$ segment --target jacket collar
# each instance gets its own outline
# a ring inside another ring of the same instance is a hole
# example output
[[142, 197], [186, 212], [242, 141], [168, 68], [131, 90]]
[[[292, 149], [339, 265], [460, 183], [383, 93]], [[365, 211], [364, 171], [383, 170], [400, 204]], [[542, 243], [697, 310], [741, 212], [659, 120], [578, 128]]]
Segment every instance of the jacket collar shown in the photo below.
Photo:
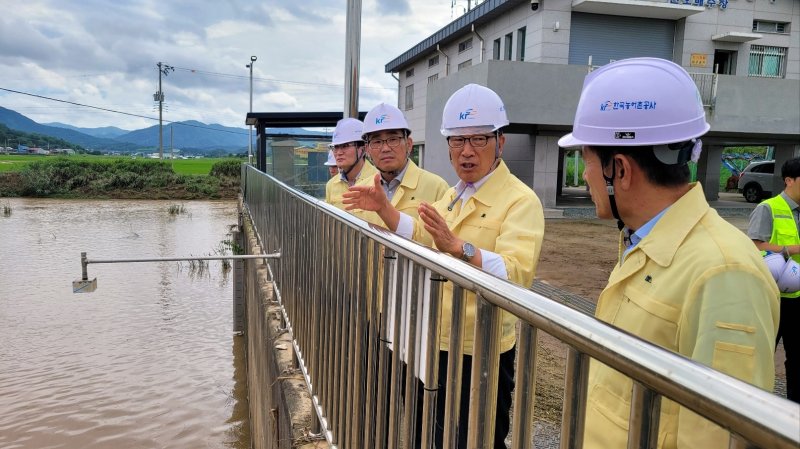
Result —
[[505, 183], [505, 180], [510, 173], [509, 169], [502, 159], [500, 159], [498, 166], [491, 172], [489, 177], [486, 181], [476, 192], [472, 197], [476, 200], [487, 206], [490, 206], [498, 196], [503, 194], [502, 188]]
[[692, 188], [669, 208], [653, 229], [631, 252], [628, 256], [629, 257], [637, 250], [643, 251], [649, 258], [662, 267], [666, 267], [670, 265], [678, 249], [689, 233], [710, 209], [700, 183], [695, 183]]
[[408, 159], [404, 174], [400, 184], [397, 189], [397, 190], [392, 198], [391, 203], [393, 206], [397, 206], [404, 195], [406, 189], [413, 190], [417, 188], [422, 170], [410, 159]]

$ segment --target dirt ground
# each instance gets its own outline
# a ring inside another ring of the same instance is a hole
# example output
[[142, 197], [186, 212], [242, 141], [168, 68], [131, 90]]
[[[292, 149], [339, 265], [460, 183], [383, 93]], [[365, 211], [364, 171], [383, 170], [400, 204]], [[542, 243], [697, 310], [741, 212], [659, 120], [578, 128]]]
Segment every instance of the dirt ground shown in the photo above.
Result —
[[[589, 220], [547, 219], [545, 226], [544, 240], [536, 275], [537, 279], [553, 286], [583, 297], [595, 303], [605, 285], [617, 259], [618, 237], [616, 222], [609, 220]], [[539, 338], [535, 414], [536, 418], [555, 424], [560, 423], [563, 394], [566, 347], [552, 336], [541, 333]], [[784, 354], [780, 346], [776, 356], [776, 374], [786, 377], [783, 366]], [[739, 229], [746, 230], [748, 223], [748, 217], [735, 217], [727, 220]]]

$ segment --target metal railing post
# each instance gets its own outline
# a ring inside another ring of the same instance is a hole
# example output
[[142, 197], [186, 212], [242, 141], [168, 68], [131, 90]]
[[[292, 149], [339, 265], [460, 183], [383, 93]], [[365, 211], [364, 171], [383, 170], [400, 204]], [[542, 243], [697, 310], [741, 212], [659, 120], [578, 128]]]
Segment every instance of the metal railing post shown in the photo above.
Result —
[[565, 380], [564, 401], [562, 416], [562, 426], [560, 444], [560, 449], [581, 449], [583, 445], [589, 365], [589, 357], [570, 346], [568, 351]]
[[489, 302], [478, 293], [475, 299], [476, 310], [475, 319], [475, 335], [473, 348], [472, 371], [470, 386], [468, 432], [467, 447], [484, 448], [491, 447], [494, 443], [494, 438], [496, 419], [496, 405], [498, 390], [498, 377], [500, 350], [500, 339], [502, 315], [500, 309]]
[[629, 424], [628, 449], [656, 449], [658, 444], [658, 434], [660, 411], [661, 397], [657, 394], [639, 382], [634, 381], [632, 389], [631, 406]]
[[533, 428], [531, 424], [534, 420], [535, 393], [536, 387], [536, 354], [538, 335], [537, 329], [527, 323], [521, 322], [517, 345], [514, 394], [514, 405], [512, 425], [512, 442], [511, 449], [518, 449], [531, 448], [533, 439]]

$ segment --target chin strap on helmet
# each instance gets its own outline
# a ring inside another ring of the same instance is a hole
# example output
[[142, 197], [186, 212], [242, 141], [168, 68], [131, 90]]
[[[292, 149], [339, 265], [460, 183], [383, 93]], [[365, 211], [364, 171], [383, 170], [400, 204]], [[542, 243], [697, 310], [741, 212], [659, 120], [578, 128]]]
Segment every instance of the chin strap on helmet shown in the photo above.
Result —
[[617, 220], [617, 226], [620, 231], [625, 227], [624, 223], [620, 217], [616, 204], [615, 197], [615, 189], [613, 183], [615, 176], [616, 169], [615, 168], [615, 159], [612, 159], [612, 173], [611, 177], [606, 176], [604, 171], [602, 174], [605, 181], [611, 209], [613, 217]]
[[347, 178], [349, 174], [359, 163], [365, 156], [365, 151], [361, 150], [359, 153], [359, 148], [363, 148], [363, 145], [359, 146], [357, 143], [356, 148], [357, 156], [355, 161], [349, 168], [345, 169], [340, 169], [340, 173], [346, 178]]

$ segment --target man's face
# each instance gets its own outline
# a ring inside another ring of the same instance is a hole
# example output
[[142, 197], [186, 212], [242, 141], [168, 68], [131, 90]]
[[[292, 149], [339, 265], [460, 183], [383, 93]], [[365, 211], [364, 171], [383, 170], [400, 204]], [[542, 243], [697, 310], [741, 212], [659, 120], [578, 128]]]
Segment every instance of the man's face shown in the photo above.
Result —
[[596, 208], [596, 214], [599, 219], [609, 219], [613, 218], [605, 180], [603, 176], [603, 170], [599, 156], [590, 147], [584, 146], [582, 153], [585, 165], [583, 174], [583, 178], [589, 187], [591, 198]]
[[461, 136], [452, 136], [448, 138], [448, 143], [451, 163], [460, 180], [467, 182], [477, 182], [488, 174], [491, 170], [495, 161], [495, 150], [498, 145], [498, 158], [501, 157], [505, 140], [505, 135], [498, 136], [492, 133]]
[[359, 151], [360, 151], [358, 146], [361, 142], [352, 142], [348, 143], [336, 145], [332, 148], [337, 167], [342, 170], [346, 170], [352, 167], [357, 161]]
[[381, 171], [390, 172], [398, 171], [402, 170], [405, 166], [408, 155], [411, 151], [413, 142], [410, 136], [404, 137], [405, 134], [403, 130], [386, 130], [369, 135], [368, 139], [367, 148], [368, 153], [374, 165]]

